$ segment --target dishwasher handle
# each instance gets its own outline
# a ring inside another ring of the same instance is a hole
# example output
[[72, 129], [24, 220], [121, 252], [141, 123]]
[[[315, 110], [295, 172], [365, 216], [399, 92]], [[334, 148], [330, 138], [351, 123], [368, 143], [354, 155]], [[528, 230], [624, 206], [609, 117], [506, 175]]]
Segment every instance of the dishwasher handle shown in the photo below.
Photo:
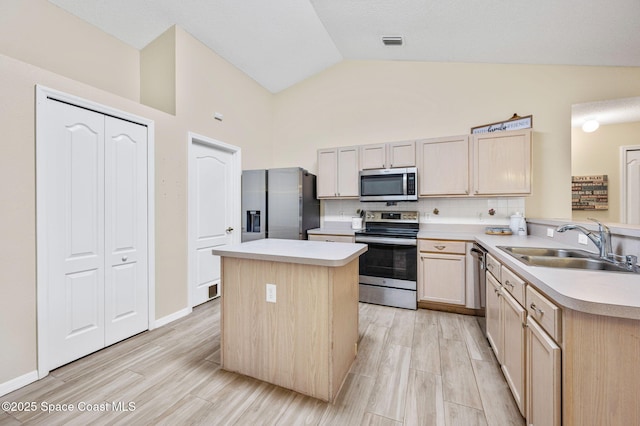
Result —
[[487, 252], [481, 249], [476, 246], [475, 246], [470, 249], [470, 253], [475, 257], [478, 259], [479, 263], [480, 270], [485, 270], [485, 257]]

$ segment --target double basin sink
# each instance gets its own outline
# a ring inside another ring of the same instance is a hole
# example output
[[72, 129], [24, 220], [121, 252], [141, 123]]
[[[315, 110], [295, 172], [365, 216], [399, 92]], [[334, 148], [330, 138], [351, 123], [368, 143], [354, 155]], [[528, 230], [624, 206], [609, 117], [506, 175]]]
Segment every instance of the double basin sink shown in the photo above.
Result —
[[577, 249], [544, 248], [532, 247], [520, 247], [498, 246], [498, 248], [524, 263], [531, 266], [536, 266], [590, 270], [610, 271], [617, 272], [638, 273], [637, 268], [631, 268], [602, 259], [596, 254], [588, 251]]

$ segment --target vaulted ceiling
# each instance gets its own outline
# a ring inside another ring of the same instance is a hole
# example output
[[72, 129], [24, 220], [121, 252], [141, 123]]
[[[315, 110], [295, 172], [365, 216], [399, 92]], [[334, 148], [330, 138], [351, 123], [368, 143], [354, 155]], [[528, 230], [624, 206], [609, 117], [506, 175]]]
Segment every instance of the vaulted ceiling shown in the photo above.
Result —
[[[411, 61], [618, 66], [640, 66], [640, 0], [482, 0], [144, 0], [48, 0], [53, 3], [134, 47], [140, 50], [175, 23], [275, 94], [343, 60], [396, 60]], [[402, 36], [402, 46], [387, 46], [382, 43], [382, 36]]]

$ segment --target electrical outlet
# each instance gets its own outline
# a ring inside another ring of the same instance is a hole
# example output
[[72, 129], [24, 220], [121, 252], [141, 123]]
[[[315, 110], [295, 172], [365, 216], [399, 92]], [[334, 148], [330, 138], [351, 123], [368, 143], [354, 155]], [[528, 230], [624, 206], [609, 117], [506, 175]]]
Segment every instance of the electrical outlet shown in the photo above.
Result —
[[588, 243], [588, 237], [584, 234], [580, 234], [582, 233], [578, 234], [578, 243], [580, 244], [587, 245]]
[[549, 237], [553, 238], [554, 236], [554, 229], [552, 228], [547, 228], [547, 237]]
[[266, 302], [275, 303], [276, 303], [276, 285], [267, 283], [266, 286]]

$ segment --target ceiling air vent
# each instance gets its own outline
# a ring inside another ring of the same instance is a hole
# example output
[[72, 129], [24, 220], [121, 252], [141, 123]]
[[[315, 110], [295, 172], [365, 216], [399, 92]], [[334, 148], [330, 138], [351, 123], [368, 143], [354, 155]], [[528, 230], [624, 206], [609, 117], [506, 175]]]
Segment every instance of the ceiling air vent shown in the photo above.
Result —
[[387, 46], [399, 46], [403, 44], [403, 37], [401, 36], [383, 36], [382, 39], [383, 44]]

